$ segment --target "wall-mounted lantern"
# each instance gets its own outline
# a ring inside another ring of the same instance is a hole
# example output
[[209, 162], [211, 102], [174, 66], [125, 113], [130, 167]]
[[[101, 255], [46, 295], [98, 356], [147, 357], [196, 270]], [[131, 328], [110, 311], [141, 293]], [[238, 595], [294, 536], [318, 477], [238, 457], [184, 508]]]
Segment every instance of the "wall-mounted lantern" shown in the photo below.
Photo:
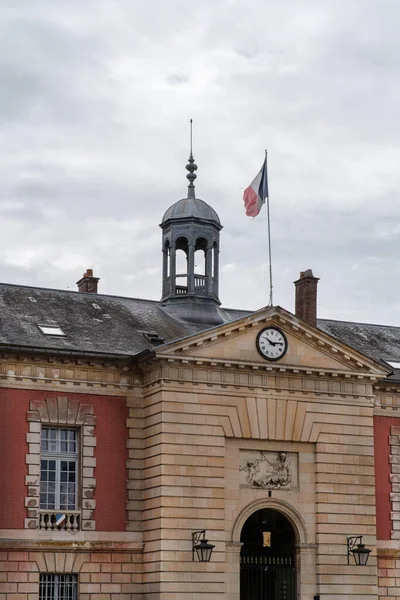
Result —
[[211, 557], [212, 552], [215, 546], [213, 544], [209, 544], [205, 536], [206, 531], [204, 530], [192, 532], [192, 559], [194, 562], [195, 552], [197, 556], [199, 562], [209, 562]]
[[366, 566], [369, 556], [371, 549], [367, 548], [362, 542], [364, 536], [361, 535], [357, 536], [347, 536], [347, 550], [348, 564], [350, 564], [350, 556], [352, 553], [356, 565]]

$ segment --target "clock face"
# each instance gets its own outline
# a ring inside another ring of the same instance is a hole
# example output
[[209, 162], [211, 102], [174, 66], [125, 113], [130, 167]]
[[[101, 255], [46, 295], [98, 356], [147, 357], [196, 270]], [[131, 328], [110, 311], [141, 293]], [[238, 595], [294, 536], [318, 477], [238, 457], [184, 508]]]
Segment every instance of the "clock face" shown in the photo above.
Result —
[[288, 347], [288, 343], [285, 334], [278, 328], [270, 326], [265, 328], [258, 333], [256, 344], [257, 349], [261, 356], [266, 359], [272, 361], [278, 360], [284, 356]]

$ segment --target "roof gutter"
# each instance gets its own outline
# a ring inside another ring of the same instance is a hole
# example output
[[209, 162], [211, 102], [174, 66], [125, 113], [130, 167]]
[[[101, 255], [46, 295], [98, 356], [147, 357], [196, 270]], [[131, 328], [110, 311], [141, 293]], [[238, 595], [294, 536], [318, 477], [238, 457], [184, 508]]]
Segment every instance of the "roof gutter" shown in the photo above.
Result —
[[128, 361], [152, 355], [154, 352], [150, 349], [146, 349], [134, 355], [120, 354], [113, 354], [80, 350], [69, 350], [30, 346], [26, 346], [7, 344], [0, 344], [0, 352], [20, 353], [34, 355], [55, 356], [77, 358], [111, 360], [123, 360]]

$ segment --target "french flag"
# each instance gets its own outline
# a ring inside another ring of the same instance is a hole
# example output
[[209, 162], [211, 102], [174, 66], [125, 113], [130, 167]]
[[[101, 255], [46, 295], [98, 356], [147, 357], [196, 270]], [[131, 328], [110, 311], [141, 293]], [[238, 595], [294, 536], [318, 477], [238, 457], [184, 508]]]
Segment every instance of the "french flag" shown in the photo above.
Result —
[[55, 523], [57, 527], [60, 527], [65, 524], [66, 516], [65, 514], [61, 513], [57, 513], [56, 515], [56, 519]]
[[267, 164], [267, 157], [266, 155], [262, 168], [252, 182], [244, 191], [243, 198], [247, 216], [254, 217], [258, 215], [268, 195], [268, 187]]

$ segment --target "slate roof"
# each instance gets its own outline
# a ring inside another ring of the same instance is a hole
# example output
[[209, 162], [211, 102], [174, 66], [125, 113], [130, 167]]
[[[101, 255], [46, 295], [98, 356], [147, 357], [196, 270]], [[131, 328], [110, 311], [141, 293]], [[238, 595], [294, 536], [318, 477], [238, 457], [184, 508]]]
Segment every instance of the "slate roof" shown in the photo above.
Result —
[[[99, 294], [77, 292], [4, 284], [0, 284], [0, 346], [12, 349], [50, 350], [55, 352], [81, 354], [91, 353], [118, 356], [132, 356], [157, 346], [162, 341], [169, 342], [196, 333], [199, 328], [170, 315], [161, 302]], [[65, 334], [65, 338], [46, 335], [41, 332], [38, 325], [58, 325]], [[222, 311], [227, 322], [239, 318], [245, 311], [228, 310]]]
[[393, 375], [389, 377], [392, 380], [400, 381], [400, 369], [395, 368], [389, 364], [391, 361], [400, 363], [400, 327], [380, 325], [322, 319], [318, 319], [317, 323], [318, 327], [333, 337], [341, 341], [373, 359], [392, 369]]
[[[152, 349], [160, 344], [175, 341], [208, 328], [208, 326], [190, 324], [173, 315], [168, 313], [168, 307], [157, 301], [71, 291], [67, 291], [0, 283], [0, 349], [38, 352], [48, 351], [52, 353], [117, 357], [131, 357]], [[400, 362], [400, 327], [378, 325], [322, 319], [318, 319], [318, 328], [373, 359], [393, 369], [391, 380], [400, 381], [400, 369], [393, 368], [388, 362]], [[220, 309], [226, 323], [250, 315], [252, 311], [233, 309]], [[38, 325], [58, 325], [66, 337], [44, 335]]]

